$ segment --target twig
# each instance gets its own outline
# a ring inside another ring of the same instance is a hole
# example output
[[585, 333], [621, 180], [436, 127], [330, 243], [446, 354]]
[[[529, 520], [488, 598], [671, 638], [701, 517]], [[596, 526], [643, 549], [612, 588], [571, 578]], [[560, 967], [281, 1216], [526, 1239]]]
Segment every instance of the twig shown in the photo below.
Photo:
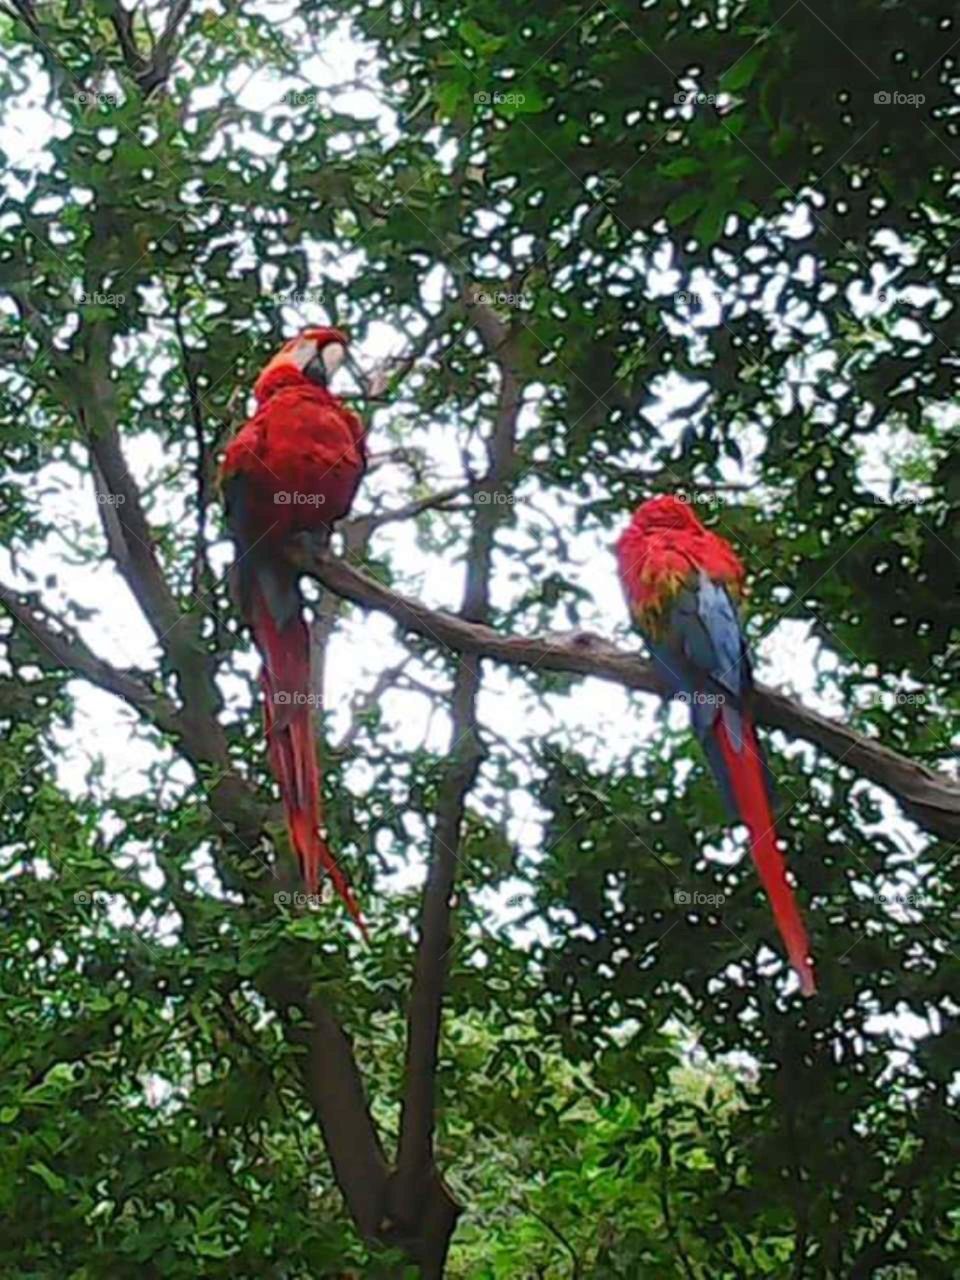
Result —
[[174, 326], [181, 357], [181, 367], [188, 391], [191, 419], [197, 451], [197, 458], [194, 470], [197, 507], [195, 545], [191, 574], [192, 590], [196, 592], [209, 587], [214, 581], [208, 558], [205, 531], [211, 473], [210, 456], [204, 429], [203, 401], [196, 375], [191, 362], [182, 320], [182, 309], [178, 300], [171, 303]]
[[661, 1159], [660, 1165], [659, 1198], [665, 1227], [684, 1272], [688, 1280], [697, 1280], [697, 1276], [674, 1223], [669, 1198], [668, 1175], [671, 1166], [669, 1136], [665, 1133], [661, 1133], [659, 1140]]
[[569, 1254], [572, 1262], [571, 1280], [581, 1280], [583, 1274], [580, 1259], [578, 1254], [566, 1236], [551, 1222], [531, 1206], [528, 1197], [525, 1202], [528, 1213], [538, 1221], [553, 1235]]
[[342, 522], [338, 527], [344, 535], [347, 544], [355, 553], [361, 547], [365, 547], [373, 531], [389, 524], [411, 519], [431, 509], [443, 509], [457, 498], [476, 491], [477, 485], [473, 483], [464, 483], [426, 496], [397, 508], [377, 513], [362, 514]]

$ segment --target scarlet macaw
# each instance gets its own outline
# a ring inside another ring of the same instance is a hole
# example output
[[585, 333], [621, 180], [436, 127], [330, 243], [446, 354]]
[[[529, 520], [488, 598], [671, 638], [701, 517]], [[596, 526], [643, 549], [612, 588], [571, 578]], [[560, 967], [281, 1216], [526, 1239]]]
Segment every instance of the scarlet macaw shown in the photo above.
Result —
[[673, 496], [659, 496], [642, 503], [617, 543], [619, 575], [631, 617], [650, 649], [655, 668], [670, 692], [689, 704], [692, 725], [702, 745], [732, 819], [743, 821], [749, 830], [753, 858], [772, 905], [777, 925], [805, 996], [816, 992], [807, 934], [786, 875], [785, 864], [776, 842], [767, 766], [755, 732], [750, 709], [753, 680], [736, 604], [742, 593], [745, 569], [728, 542], [705, 528], [689, 505]]
[[291, 839], [308, 893], [316, 893], [321, 867], [329, 876], [355, 921], [365, 931], [356, 901], [322, 834], [321, 785], [311, 710], [310, 642], [297, 570], [286, 557], [286, 545], [294, 534], [312, 534], [320, 547], [327, 543], [333, 522], [347, 514], [367, 464], [362, 421], [328, 390], [328, 383], [346, 357], [346, 336], [333, 328], [308, 328], [283, 346], [262, 370], [253, 389], [258, 408], [227, 445], [220, 475], [228, 521], [236, 547], [234, 582], [242, 612], [251, 629], [263, 663], [261, 674], [268, 757], [279, 787]]

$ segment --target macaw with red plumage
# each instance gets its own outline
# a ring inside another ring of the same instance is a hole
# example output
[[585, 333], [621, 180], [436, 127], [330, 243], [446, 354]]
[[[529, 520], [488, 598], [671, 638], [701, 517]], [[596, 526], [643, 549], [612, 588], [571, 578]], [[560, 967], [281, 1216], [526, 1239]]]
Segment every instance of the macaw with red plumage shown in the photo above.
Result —
[[285, 344], [261, 372], [253, 389], [258, 408], [227, 445], [220, 475], [228, 521], [237, 550], [233, 579], [241, 610], [251, 629], [263, 663], [261, 675], [268, 757], [281, 794], [292, 846], [298, 858], [307, 892], [316, 893], [321, 869], [328, 874], [355, 921], [366, 932], [356, 901], [322, 834], [321, 780], [311, 710], [310, 636], [304, 618], [298, 571], [285, 557], [290, 538], [307, 534], [321, 549], [328, 542], [332, 524], [348, 512], [365, 471], [366, 455], [362, 422], [327, 387], [346, 356], [346, 337], [335, 328], [308, 328]]
[[750, 708], [753, 679], [737, 609], [745, 578], [743, 565], [728, 542], [705, 528], [688, 504], [670, 495], [644, 501], [617, 543], [619, 574], [632, 619], [649, 647], [656, 670], [671, 693], [689, 703], [692, 722], [732, 818], [748, 827], [753, 858], [774, 910], [775, 919], [805, 996], [815, 994], [815, 981], [806, 931], [786, 876], [785, 864], [776, 842], [767, 765], [756, 736]]

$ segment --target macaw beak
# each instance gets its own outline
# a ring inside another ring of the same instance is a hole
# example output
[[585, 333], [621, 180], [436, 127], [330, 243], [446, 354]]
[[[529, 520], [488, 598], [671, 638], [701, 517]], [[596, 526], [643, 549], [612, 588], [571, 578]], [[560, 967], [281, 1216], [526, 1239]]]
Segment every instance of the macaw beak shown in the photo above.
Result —
[[259, 379], [263, 379], [275, 369], [283, 367], [292, 367], [304, 373], [308, 366], [317, 356], [317, 345], [315, 341], [301, 336], [288, 341], [271, 359], [261, 372]]
[[269, 375], [278, 368], [294, 368], [316, 385], [326, 388], [336, 373], [348, 358], [345, 336], [338, 330], [317, 328], [312, 330], [306, 330], [286, 343], [268, 363], [261, 373], [254, 388], [255, 394], [259, 395], [258, 388], [269, 380]]
[[326, 344], [319, 353], [319, 358], [324, 368], [325, 382], [328, 385], [347, 358], [347, 351], [345, 345], [334, 341]]

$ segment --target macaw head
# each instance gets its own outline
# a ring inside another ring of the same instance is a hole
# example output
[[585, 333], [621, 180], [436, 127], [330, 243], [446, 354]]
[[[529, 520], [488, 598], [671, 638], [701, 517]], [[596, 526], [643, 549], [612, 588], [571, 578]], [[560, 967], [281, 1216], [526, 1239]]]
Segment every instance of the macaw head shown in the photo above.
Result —
[[703, 528], [690, 501], [673, 495], [662, 495], [647, 500], [638, 507], [632, 519], [631, 526], [637, 533], [650, 534], [665, 530], [694, 530]]
[[653, 633], [656, 629], [656, 613], [662, 610], [690, 578], [692, 567], [698, 567], [716, 581], [722, 582], [735, 596], [741, 594], [745, 575], [744, 567], [730, 544], [723, 538], [706, 529], [699, 519], [691, 501], [674, 495], [663, 495], [647, 500], [638, 507], [616, 545], [621, 582], [632, 610], [641, 610], [645, 617], [644, 625]]
[[685, 534], [705, 532], [690, 503], [674, 495], [661, 495], [647, 500], [638, 507], [616, 545], [620, 579], [631, 610], [643, 610], [647, 629], [656, 632], [658, 615], [683, 585], [690, 572], [690, 562], [676, 551], [678, 541]]
[[258, 401], [262, 401], [281, 385], [304, 378], [318, 387], [326, 388], [346, 358], [348, 340], [342, 331], [328, 327], [311, 327], [303, 330], [280, 349], [262, 370], [254, 386], [254, 394]]

